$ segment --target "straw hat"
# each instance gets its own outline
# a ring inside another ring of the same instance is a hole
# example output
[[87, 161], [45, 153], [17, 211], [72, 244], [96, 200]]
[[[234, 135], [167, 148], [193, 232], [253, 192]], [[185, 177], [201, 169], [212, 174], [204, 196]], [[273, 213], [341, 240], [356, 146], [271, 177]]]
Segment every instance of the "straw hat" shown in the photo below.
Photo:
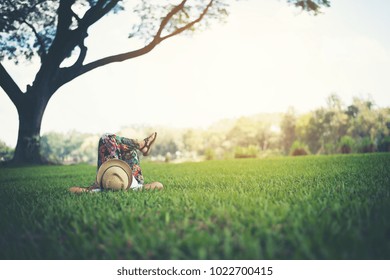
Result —
[[121, 160], [117, 159], [109, 159], [102, 164], [98, 170], [96, 180], [99, 186], [105, 189], [116, 190], [127, 190], [131, 186], [133, 177], [132, 175], [132, 171], [129, 165], [125, 162]]

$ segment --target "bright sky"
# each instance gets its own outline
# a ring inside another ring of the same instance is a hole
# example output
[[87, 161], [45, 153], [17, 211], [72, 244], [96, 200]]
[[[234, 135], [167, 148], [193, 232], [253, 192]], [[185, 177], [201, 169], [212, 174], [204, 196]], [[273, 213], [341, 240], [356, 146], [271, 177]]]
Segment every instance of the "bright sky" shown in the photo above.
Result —
[[[83, 132], [101, 133], [118, 131], [123, 126], [137, 124], [164, 125], [179, 127], [205, 127], [220, 119], [236, 117], [264, 112], [285, 112], [289, 106], [294, 106], [300, 113], [325, 105], [326, 96], [337, 93], [348, 105], [354, 96], [366, 97], [370, 95], [379, 107], [390, 106], [390, 19], [390, 1], [376, 0], [354, 0], [332, 1], [332, 7], [324, 10], [324, 14], [315, 17], [305, 14], [290, 6], [283, 0], [248, 0], [235, 3], [226, 24], [216, 24], [208, 31], [196, 34], [192, 37], [178, 37], [167, 40], [147, 55], [125, 62], [112, 64], [93, 71], [60, 88], [51, 100], [44, 115], [41, 132], [56, 131], [64, 132], [74, 129]], [[126, 23], [127, 17], [115, 15], [98, 24], [89, 33], [89, 60], [129, 50], [132, 46], [127, 37]], [[16, 144], [18, 121], [16, 109], [0, 88], [0, 138], [12, 147]], [[32, 81], [37, 65], [15, 65], [5, 62], [6, 67], [23, 90]]]

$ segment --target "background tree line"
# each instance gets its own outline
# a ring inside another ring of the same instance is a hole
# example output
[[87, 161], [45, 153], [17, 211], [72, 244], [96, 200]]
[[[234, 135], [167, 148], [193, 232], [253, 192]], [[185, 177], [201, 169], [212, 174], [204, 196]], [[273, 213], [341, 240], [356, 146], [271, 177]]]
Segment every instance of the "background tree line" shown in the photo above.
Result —
[[[352, 104], [346, 106], [337, 95], [332, 95], [327, 98], [326, 106], [304, 114], [298, 114], [293, 108], [289, 108], [286, 113], [261, 114], [233, 119], [222, 120], [214, 124], [207, 129], [181, 129], [165, 127], [131, 126], [124, 128], [117, 132], [118, 135], [142, 139], [143, 136], [155, 131], [159, 131], [158, 140], [152, 150], [150, 159], [161, 161], [190, 161], [217, 159], [266, 157], [268, 156], [320, 154], [386, 152], [390, 152], [390, 108], [380, 108], [369, 98], [354, 98]], [[73, 131], [66, 133], [51, 132], [44, 134], [41, 138], [41, 154], [48, 162], [59, 163], [77, 163], [84, 162], [94, 164], [97, 160], [97, 143], [100, 135], [83, 133]], [[0, 142], [0, 160], [4, 161], [12, 158], [13, 149]]]

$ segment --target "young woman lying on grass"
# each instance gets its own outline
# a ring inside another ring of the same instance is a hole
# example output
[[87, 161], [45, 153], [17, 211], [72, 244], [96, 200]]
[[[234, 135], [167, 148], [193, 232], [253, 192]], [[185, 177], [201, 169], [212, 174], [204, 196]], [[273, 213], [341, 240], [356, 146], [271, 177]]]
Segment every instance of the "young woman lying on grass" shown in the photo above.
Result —
[[72, 187], [69, 189], [71, 193], [97, 192], [107, 189], [114, 190], [125, 190], [156, 189], [162, 189], [163, 185], [159, 182], [155, 182], [148, 184], [144, 184], [144, 180], [139, 160], [138, 151], [142, 152], [143, 156], [147, 156], [150, 152], [151, 148], [157, 137], [157, 133], [155, 132], [143, 140], [131, 139], [115, 135], [116, 134], [105, 134], [99, 139], [98, 152], [98, 161], [96, 181], [93, 185], [87, 188], [77, 187]]

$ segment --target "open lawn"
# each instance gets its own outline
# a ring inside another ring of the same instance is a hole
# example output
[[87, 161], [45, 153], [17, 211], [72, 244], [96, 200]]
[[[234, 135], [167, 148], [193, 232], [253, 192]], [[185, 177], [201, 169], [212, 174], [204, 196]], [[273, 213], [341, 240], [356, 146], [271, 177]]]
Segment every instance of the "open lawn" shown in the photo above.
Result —
[[164, 191], [111, 192], [76, 195], [67, 192], [68, 187], [75, 185], [87, 186], [94, 181], [96, 167], [84, 165], [72, 166], [49, 166], [0, 169], [0, 259], [390, 259], [390, 154], [368, 154], [364, 155], [313, 156], [309, 157], [215, 161], [196, 163], [171, 164], [143, 163], [143, 169], [147, 182], [158, 180], [165, 184]]

